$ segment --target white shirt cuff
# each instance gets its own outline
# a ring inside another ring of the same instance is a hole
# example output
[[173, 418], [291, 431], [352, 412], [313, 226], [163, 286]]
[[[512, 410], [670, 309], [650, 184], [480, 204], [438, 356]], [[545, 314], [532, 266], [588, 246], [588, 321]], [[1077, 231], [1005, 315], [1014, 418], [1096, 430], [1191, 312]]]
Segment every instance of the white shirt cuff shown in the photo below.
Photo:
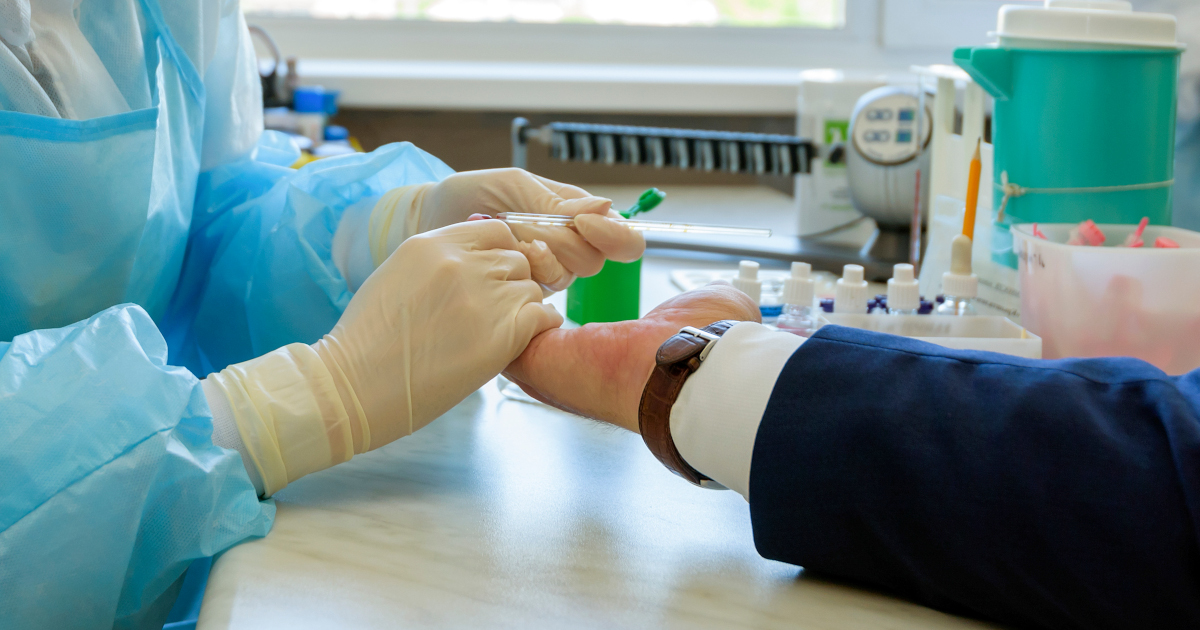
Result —
[[210, 383], [207, 379], [202, 379], [201, 385], [213, 417], [213, 427], [212, 442], [219, 447], [236, 451], [240, 454], [243, 465], [256, 491], [260, 497], [264, 495], [265, 487], [260, 474], [254, 465], [240, 435], [229, 401], [219, 387]]
[[774, 331], [760, 324], [745, 322], [733, 326], [716, 344], [698, 370], [689, 377], [672, 409], [670, 422], [672, 438], [681, 455], [693, 468], [749, 500], [750, 471], [756, 434], [779, 375], [789, 359], [806, 339], [793, 334]]

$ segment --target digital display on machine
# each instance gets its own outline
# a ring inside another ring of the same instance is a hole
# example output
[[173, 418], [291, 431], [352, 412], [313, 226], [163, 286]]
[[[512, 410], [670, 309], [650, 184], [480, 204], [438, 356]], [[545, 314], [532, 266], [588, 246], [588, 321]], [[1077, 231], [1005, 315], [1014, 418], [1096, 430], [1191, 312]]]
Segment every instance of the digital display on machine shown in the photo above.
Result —
[[901, 90], [892, 90], [865, 103], [860, 103], [849, 131], [852, 148], [868, 161], [878, 166], [895, 166], [905, 163], [918, 155], [918, 144], [928, 142], [931, 136], [931, 126], [922, 122], [929, 120], [930, 114], [928, 107], [922, 112], [917, 95]]

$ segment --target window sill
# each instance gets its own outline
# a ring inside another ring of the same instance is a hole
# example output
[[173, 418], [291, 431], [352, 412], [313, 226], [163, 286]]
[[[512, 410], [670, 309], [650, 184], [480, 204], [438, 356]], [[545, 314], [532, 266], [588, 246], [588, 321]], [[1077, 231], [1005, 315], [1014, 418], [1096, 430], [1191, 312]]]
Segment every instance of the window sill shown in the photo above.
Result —
[[341, 103], [345, 106], [410, 109], [441, 109], [638, 113], [697, 113], [763, 115], [790, 115], [796, 112], [800, 68], [773, 68], [506, 62], [301, 59], [297, 68], [303, 84], [342, 90]]

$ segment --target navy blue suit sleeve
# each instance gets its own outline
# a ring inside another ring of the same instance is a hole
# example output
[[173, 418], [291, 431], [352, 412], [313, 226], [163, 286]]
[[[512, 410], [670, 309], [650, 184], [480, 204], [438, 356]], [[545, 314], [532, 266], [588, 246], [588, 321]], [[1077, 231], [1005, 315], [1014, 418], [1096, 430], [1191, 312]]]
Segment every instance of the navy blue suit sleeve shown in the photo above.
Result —
[[838, 327], [825, 327], [793, 354], [777, 381], [757, 435], [751, 469], [750, 504], [756, 545], [762, 556], [889, 591], [941, 609], [1024, 626], [1054, 628], [1200, 627], [1200, 564], [1195, 523], [1200, 500], [1200, 372], [1173, 378], [1136, 359], [1032, 361], [991, 353], [951, 350], [907, 339]]

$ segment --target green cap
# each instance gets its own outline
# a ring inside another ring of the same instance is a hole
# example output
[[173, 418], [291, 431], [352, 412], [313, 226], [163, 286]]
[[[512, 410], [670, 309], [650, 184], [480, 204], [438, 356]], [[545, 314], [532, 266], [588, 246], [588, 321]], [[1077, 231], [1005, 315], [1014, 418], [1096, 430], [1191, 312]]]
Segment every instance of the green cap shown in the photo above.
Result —
[[624, 218], [631, 218], [636, 215], [650, 211], [662, 203], [666, 196], [666, 193], [656, 188], [652, 188], [645, 191], [630, 209], [620, 212]]

